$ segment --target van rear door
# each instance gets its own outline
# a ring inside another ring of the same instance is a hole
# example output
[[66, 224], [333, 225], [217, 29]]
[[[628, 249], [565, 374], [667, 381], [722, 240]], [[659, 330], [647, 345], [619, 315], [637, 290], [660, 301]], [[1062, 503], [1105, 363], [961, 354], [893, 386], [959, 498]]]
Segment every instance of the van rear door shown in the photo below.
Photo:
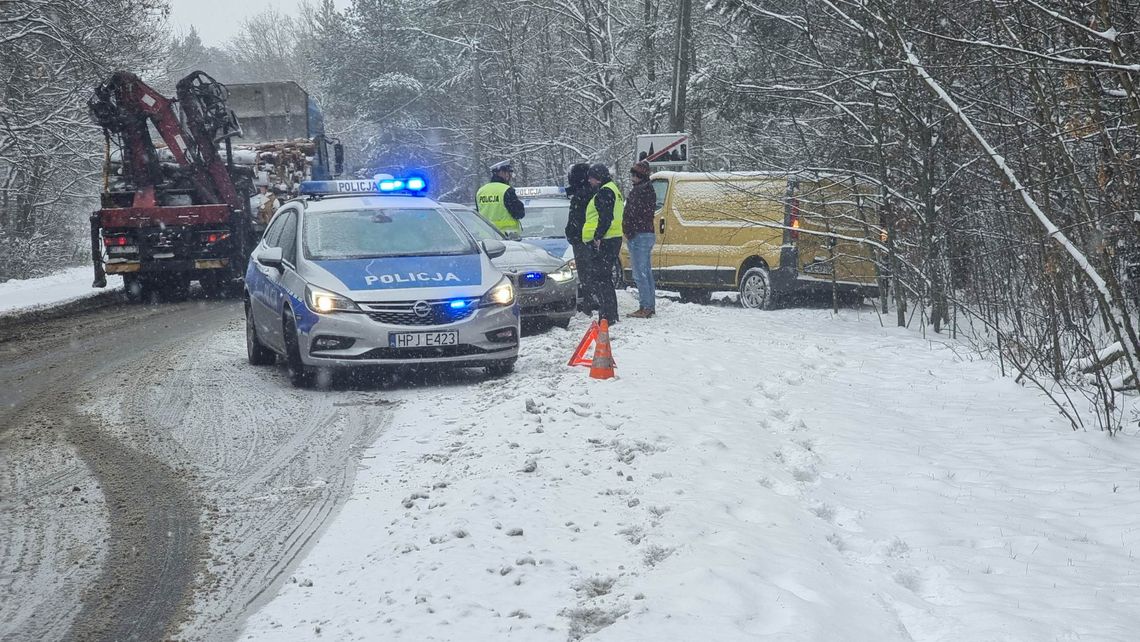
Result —
[[798, 271], [800, 280], [819, 280], [872, 285], [877, 281], [872, 248], [861, 242], [870, 229], [863, 219], [868, 213], [857, 201], [857, 194], [850, 184], [825, 179], [820, 181], [799, 181], [794, 189], [789, 208], [791, 226], [800, 228], [790, 234], [798, 252]]

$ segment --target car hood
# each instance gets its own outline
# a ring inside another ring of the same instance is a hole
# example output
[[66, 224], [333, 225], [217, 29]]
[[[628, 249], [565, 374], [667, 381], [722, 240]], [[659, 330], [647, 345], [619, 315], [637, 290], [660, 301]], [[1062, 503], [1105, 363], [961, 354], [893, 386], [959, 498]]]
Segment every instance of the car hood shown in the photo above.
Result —
[[502, 271], [491, 263], [482, 252], [464, 255], [400, 257], [307, 261], [303, 279], [312, 285], [345, 295], [357, 302], [423, 300], [481, 296], [502, 278]]
[[492, 260], [493, 264], [500, 269], [513, 272], [535, 270], [533, 271], [551, 272], [556, 271], [563, 265], [564, 261], [551, 255], [544, 249], [526, 242], [512, 241], [503, 241], [507, 248], [507, 252], [501, 256]]
[[522, 239], [523, 242], [540, 247], [556, 258], [563, 257], [566, 250], [570, 244], [565, 238], [556, 237], [550, 238], [537, 237], [533, 238], [526, 238]]

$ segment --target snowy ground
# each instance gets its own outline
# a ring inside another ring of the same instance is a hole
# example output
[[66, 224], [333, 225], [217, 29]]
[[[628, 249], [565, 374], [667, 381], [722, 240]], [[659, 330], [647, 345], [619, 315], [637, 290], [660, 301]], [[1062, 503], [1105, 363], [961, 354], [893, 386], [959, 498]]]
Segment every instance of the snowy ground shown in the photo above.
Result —
[[108, 291], [122, 288], [122, 279], [110, 276], [107, 289], [92, 288], [93, 273], [91, 266], [70, 268], [46, 277], [22, 280], [11, 280], [0, 283], [0, 315], [66, 303], [84, 298], [95, 296]]
[[[655, 320], [626, 319], [612, 332], [618, 380], [593, 381], [584, 369], [564, 366], [586, 323], [526, 339], [518, 371], [507, 379], [386, 391], [383, 396], [398, 403], [392, 423], [367, 452], [349, 501], [278, 594], [247, 622], [242, 640], [573, 640], [588, 636], [594, 640], [1129, 640], [1140, 626], [1140, 611], [1134, 604], [1140, 581], [1140, 437], [1134, 423], [1114, 439], [1098, 432], [1073, 432], [1038, 394], [1000, 377], [994, 364], [966, 361], [907, 330], [881, 327], [873, 311], [794, 309], [766, 312], [661, 302]], [[359, 392], [331, 390], [347, 404]], [[636, 302], [626, 293], [621, 302], [627, 313]]]

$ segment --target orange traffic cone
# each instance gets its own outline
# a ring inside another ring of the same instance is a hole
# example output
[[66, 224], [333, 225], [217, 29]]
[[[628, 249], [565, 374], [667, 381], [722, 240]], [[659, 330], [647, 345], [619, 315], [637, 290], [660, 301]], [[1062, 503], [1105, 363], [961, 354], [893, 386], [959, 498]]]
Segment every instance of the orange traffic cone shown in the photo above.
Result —
[[586, 357], [586, 353], [590, 350], [598, 335], [599, 327], [596, 321], [591, 323], [589, 328], [576, 348], [567, 366], [584, 366], [589, 367], [592, 363], [591, 359]]
[[608, 331], [608, 321], [603, 319], [599, 330], [597, 334], [595, 352], [593, 356], [590, 373], [590, 378], [601, 379], [610, 379], [615, 377], [614, 368], [615, 364], [612, 354]]

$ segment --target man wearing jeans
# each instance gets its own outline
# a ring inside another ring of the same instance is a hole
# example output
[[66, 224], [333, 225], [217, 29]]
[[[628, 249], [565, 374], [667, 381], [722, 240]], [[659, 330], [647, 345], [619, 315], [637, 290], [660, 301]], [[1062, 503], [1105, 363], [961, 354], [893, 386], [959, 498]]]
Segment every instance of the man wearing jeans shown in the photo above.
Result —
[[638, 291], [640, 308], [627, 316], [633, 318], [649, 318], [655, 316], [655, 285], [651, 265], [651, 253], [655, 243], [654, 220], [656, 197], [649, 179], [651, 171], [647, 161], [640, 161], [631, 168], [631, 178], [634, 185], [628, 196], [623, 219], [623, 233], [627, 240], [632, 262], [632, 271]]

